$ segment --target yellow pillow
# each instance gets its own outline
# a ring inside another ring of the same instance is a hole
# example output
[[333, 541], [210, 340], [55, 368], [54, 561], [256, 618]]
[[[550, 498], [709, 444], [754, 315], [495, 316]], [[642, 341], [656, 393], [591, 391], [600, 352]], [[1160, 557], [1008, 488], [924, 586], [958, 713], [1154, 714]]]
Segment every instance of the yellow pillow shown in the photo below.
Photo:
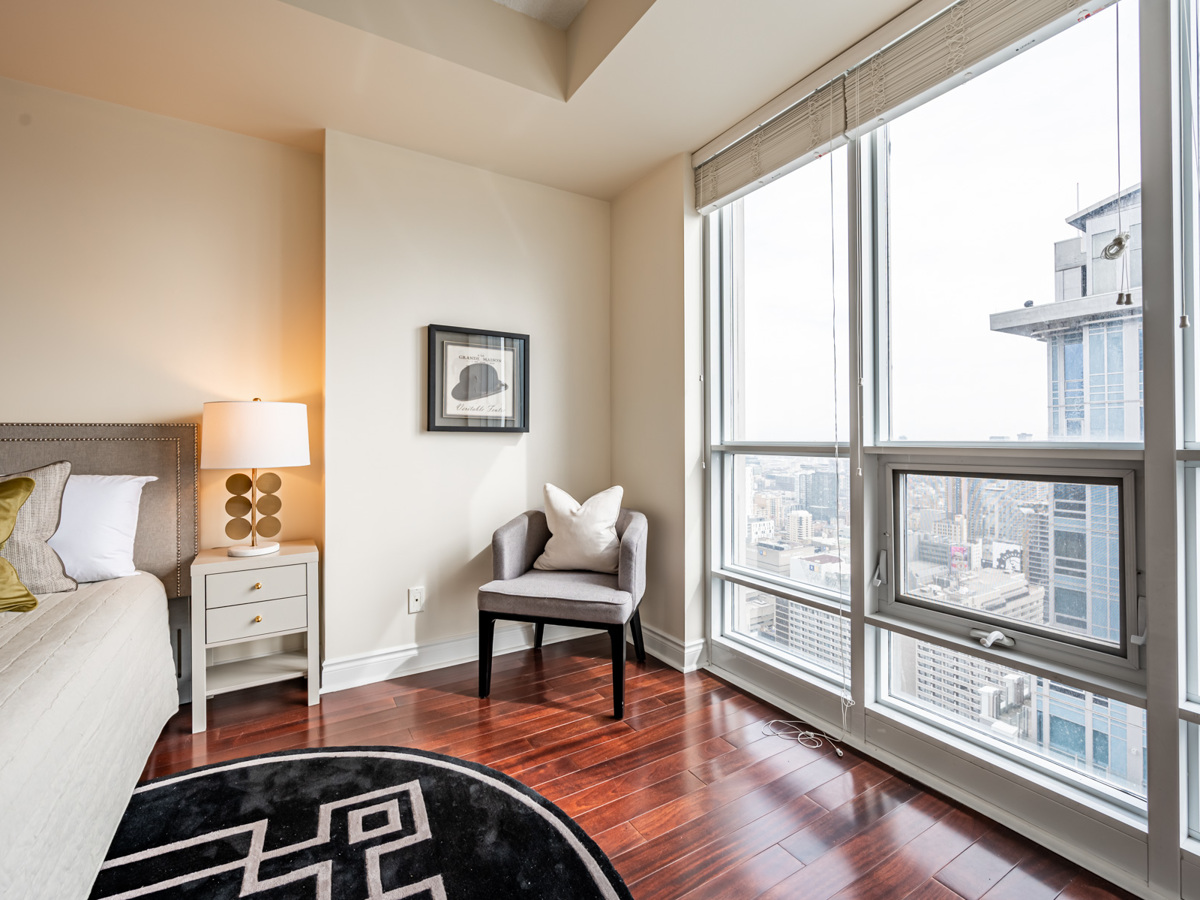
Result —
[[[12, 534], [18, 512], [34, 490], [35, 482], [32, 478], [20, 477], [0, 483], [0, 551]], [[20, 580], [15, 568], [8, 560], [0, 557], [0, 612], [24, 612], [33, 610], [37, 605], [37, 599]]]

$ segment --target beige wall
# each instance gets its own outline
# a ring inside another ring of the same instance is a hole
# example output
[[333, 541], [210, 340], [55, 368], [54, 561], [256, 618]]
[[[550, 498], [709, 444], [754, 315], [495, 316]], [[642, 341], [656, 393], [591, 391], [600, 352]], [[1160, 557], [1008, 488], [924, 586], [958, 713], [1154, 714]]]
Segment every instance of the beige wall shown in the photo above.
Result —
[[[0, 78], [0, 319], [4, 348], [5, 389], [0, 395], [0, 421], [198, 421], [204, 400], [266, 398], [309, 403], [314, 466], [283, 470], [283, 537], [323, 537], [322, 436], [322, 175], [319, 157], [280, 145]], [[201, 473], [201, 546], [225, 545], [224, 472]]]
[[626, 487], [627, 504], [646, 512], [650, 526], [648, 588], [641, 612], [644, 624], [687, 648], [704, 638], [702, 414], [702, 368], [701, 221], [694, 209], [693, 175], [688, 156], [681, 155], [671, 159], [624, 192], [612, 204], [613, 478]]
[[[326, 423], [327, 507], [325, 591], [326, 659], [335, 662], [397, 648], [451, 641], [477, 632], [475, 591], [490, 578], [492, 530], [522, 510], [540, 504], [543, 482], [552, 481], [581, 499], [610, 485], [609, 348], [609, 204], [344, 134], [326, 134]], [[531, 430], [527, 435], [426, 432], [426, 326], [432, 323], [530, 334]], [[407, 614], [406, 588], [426, 587], [427, 612]], [[458, 645], [474, 659], [472, 643]]]

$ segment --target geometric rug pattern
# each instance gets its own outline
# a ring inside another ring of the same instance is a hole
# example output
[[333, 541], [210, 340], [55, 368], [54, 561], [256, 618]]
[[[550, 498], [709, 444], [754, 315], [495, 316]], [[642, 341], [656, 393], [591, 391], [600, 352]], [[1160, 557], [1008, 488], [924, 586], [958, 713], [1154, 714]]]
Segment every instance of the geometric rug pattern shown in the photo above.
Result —
[[553, 803], [501, 772], [467, 761], [419, 750], [390, 747], [351, 747], [296, 750], [215, 764], [149, 782], [136, 788], [92, 891], [91, 898], [173, 897], [218, 900], [237, 898], [336, 900], [446, 900], [518, 897], [633, 900], [621, 878], [595, 843]]

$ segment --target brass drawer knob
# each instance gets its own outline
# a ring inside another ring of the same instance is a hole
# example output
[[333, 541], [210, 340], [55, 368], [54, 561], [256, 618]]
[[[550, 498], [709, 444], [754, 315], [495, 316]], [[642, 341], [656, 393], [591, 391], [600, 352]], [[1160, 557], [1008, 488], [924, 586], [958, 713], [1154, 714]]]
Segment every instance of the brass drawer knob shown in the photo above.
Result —
[[264, 587], [263, 586], [261, 582], [256, 582], [254, 585], [254, 589], [256, 590], [260, 590]]
[[254, 619], [255, 623], [261, 623], [262, 621], [262, 617], [261, 615], [257, 615]]

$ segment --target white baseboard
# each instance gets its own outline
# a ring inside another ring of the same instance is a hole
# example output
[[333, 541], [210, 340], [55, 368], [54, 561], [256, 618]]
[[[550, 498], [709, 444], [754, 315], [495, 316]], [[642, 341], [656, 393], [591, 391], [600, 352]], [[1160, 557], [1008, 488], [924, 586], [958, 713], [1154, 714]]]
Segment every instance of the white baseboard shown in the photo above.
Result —
[[647, 653], [679, 671], [687, 673], [697, 670], [701, 665], [707, 663], [706, 640], [699, 639], [685, 644], [676, 638], [643, 623], [643, 637]]
[[[321, 693], [330, 693], [407, 675], [478, 660], [478, 634], [471, 634], [447, 640], [400, 646], [365, 654], [326, 660], [323, 665]], [[533, 626], [516, 623], [507, 626], [498, 623], [494, 634], [493, 655], [500, 655], [533, 647]], [[595, 630], [547, 625], [544, 639], [545, 644], [596, 634]]]

